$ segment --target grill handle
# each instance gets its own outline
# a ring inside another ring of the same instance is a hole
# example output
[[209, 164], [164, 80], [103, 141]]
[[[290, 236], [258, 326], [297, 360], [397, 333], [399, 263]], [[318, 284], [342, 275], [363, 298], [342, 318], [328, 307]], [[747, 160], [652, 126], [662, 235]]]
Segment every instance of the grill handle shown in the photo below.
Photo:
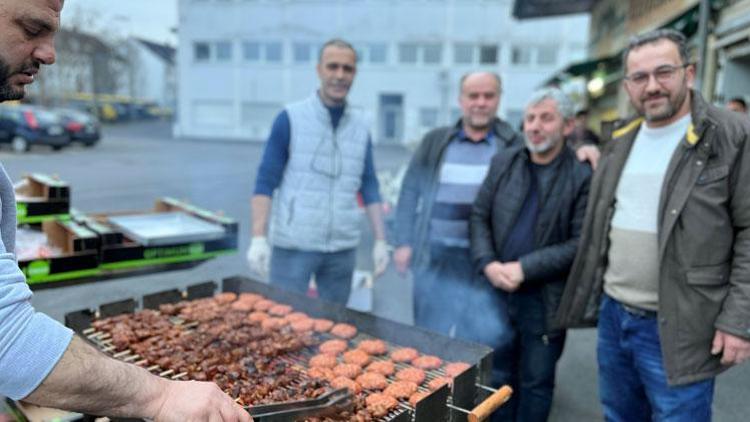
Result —
[[489, 417], [495, 410], [508, 401], [513, 392], [512, 387], [505, 385], [494, 392], [472, 410], [468, 413], [468, 422], [478, 422], [483, 421]]

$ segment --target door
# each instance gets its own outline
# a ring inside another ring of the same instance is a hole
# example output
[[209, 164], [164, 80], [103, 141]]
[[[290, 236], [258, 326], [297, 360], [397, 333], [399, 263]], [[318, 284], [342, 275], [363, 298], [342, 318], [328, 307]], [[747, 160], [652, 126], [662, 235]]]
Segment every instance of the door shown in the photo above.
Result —
[[403, 103], [403, 94], [381, 94], [379, 101], [379, 133], [380, 141], [384, 143], [401, 143], [403, 136], [403, 122], [404, 118]]

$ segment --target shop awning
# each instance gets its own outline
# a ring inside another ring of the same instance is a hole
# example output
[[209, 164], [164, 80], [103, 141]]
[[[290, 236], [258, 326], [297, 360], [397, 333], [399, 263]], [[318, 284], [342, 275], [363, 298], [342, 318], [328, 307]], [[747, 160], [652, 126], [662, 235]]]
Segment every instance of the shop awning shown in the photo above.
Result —
[[515, 0], [513, 8], [513, 16], [518, 19], [536, 18], [562, 15], [589, 12], [594, 4], [595, 0]]
[[557, 84], [571, 77], [586, 76], [590, 75], [598, 71], [600, 71], [606, 74], [610, 74], [618, 70], [621, 65], [621, 58], [619, 54], [593, 59], [588, 59], [570, 64], [556, 73], [550, 78], [543, 83], [543, 85], [552, 85]]

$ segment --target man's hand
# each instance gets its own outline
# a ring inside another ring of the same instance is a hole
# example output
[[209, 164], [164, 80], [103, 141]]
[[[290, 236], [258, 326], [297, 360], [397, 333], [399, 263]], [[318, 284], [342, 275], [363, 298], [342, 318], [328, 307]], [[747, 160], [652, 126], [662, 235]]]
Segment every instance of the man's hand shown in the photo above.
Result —
[[750, 358], [750, 341], [721, 331], [717, 330], [713, 339], [711, 352], [714, 356], [722, 353], [721, 363], [728, 366], [742, 363]]
[[223, 421], [221, 422], [251, 422], [252, 419], [247, 411], [237, 404], [215, 384], [211, 382], [181, 381], [168, 381], [167, 387], [162, 391], [161, 396], [154, 402], [158, 407], [154, 414], [153, 421], [158, 422]]
[[588, 161], [593, 169], [595, 170], [598, 164], [599, 159], [601, 154], [599, 150], [596, 146], [590, 145], [583, 145], [576, 149], [576, 155], [579, 161], [583, 162]]
[[374, 273], [374, 277], [378, 277], [384, 273], [387, 267], [389, 260], [389, 255], [388, 246], [385, 240], [381, 239], [376, 239], [374, 243], [373, 250]]
[[393, 259], [396, 269], [399, 274], [404, 275], [408, 272], [411, 262], [412, 252], [412, 248], [409, 246], [401, 246], [396, 248], [393, 255]]
[[[520, 269], [520, 265], [516, 262], [507, 264], [503, 264], [498, 261], [493, 261], [485, 266], [484, 271], [485, 275], [492, 285], [507, 292], [514, 292], [519, 288], [523, 278], [523, 273]], [[517, 270], [512, 264], [517, 264], [519, 268]], [[520, 276], [518, 273], [520, 270]]]
[[269, 270], [271, 249], [266, 237], [260, 236], [252, 238], [250, 246], [248, 249], [246, 257], [251, 270], [256, 273], [262, 278], [266, 278]]

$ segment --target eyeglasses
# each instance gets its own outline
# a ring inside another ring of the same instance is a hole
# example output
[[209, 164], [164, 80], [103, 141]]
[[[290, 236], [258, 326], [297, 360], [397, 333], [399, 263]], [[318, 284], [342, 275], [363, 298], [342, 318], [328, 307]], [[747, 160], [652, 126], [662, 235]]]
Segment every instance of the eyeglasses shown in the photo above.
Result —
[[635, 72], [624, 77], [626, 81], [635, 86], [641, 87], [647, 84], [650, 79], [650, 76], [653, 75], [656, 81], [660, 83], [665, 83], [671, 81], [675, 76], [678, 70], [685, 68], [691, 64], [687, 63], [679, 66], [665, 65], [657, 67], [653, 72]]

